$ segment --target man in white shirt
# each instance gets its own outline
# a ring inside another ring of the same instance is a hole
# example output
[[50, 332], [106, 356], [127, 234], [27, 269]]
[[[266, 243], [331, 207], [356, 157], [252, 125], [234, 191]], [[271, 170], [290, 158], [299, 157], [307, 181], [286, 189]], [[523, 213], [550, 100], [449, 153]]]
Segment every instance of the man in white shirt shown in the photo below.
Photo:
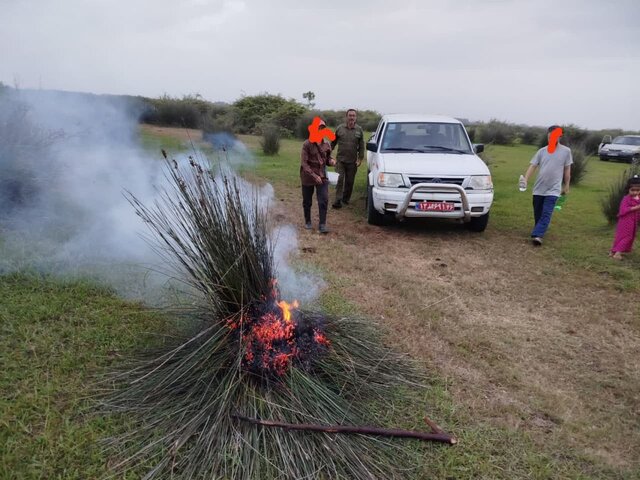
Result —
[[536, 246], [542, 245], [542, 239], [549, 226], [556, 202], [559, 196], [569, 194], [572, 158], [571, 149], [559, 143], [563, 131], [559, 126], [555, 125], [548, 128], [548, 145], [538, 150], [531, 160], [529, 167], [524, 176], [524, 186], [530, 177], [539, 168], [538, 174], [533, 189], [533, 206], [535, 226], [531, 233], [532, 242]]

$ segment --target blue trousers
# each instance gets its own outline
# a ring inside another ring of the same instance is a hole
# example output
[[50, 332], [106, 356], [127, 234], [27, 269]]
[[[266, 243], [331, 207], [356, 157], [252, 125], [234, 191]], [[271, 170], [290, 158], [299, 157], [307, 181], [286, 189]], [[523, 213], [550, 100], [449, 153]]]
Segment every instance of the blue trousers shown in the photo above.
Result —
[[549, 227], [556, 202], [558, 198], [557, 196], [549, 196], [533, 195], [533, 206], [535, 225], [533, 230], [531, 233], [531, 237], [543, 237]]

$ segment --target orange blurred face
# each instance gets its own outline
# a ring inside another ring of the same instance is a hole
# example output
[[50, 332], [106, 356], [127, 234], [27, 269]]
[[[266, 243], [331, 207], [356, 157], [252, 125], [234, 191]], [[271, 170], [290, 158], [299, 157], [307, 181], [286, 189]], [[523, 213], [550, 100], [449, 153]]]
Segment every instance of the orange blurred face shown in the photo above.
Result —
[[[560, 128], [553, 131], [560, 130], [560, 137], [559, 135], [558, 140], [559, 142], [562, 138], [563, 132]], [[553, 132], [548, 132], [547, 137], [549, 143], [551, 141], [551, 137]]]
[[351, 126], [355, 124], [357, 119], [357, 113], [354, 111], [349, 111], [346, 116], [347, 120], [347, 124]]
[[638, 186], [634, 185], [629, 188], [629, 195], [633, 197], [637, 197], [640, 196], [640, 186]]

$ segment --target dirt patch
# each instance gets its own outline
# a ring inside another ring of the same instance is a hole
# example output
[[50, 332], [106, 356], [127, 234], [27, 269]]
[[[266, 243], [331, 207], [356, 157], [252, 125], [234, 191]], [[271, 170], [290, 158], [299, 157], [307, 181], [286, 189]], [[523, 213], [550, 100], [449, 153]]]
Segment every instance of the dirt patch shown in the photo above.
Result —
[[[300, 257], [326, 269], [339, 279], [341, 293], [365, 313], [389, 327], [389, 341], [451, 381], [451, 391], [457, 401], [480, 418], [530, 432], [536, 442], [544, 443], [548, 435], [608, 464], [621, 468], [637, 464], [640, 450], [640, 313], [637, 294], [621, 293], [607, 286], [599, 276], [556, 261], [550, 248], [534, 249], [522, 238], [489, 229], [482, 234], [473, 234], [454, 224], [440, 224], [434, 227], [418, 222], [373, 228], [350, 207], [329, 212], [328, 223], [333, 232], [323, 238], [315, 231], [299, 230]], [[280, 219], [302, 227], [300, 202], [293, 189], [278, 188], [278, 197], [284, 200], [276, 205]]]

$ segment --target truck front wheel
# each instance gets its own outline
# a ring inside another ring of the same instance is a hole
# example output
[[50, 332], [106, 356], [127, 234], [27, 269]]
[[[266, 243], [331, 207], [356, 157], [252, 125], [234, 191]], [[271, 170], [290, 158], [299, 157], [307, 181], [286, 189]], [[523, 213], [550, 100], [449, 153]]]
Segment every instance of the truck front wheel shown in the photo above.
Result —
[[368, 186], [367, 193], [367, 219], [369, 224], [374, 225], [382, 225], [384, 221], [384, 215], [379, 213], [374, 207], [373, 198], [372, 186]]
[[467, 229], [476, 232], [483, 232], [486, 228], [488, 224], [489, 216], [489, 211], [487, 213], [481, 216], [475, 217], [471, 217], [470, 221], [467, 223], [465, 225]]

